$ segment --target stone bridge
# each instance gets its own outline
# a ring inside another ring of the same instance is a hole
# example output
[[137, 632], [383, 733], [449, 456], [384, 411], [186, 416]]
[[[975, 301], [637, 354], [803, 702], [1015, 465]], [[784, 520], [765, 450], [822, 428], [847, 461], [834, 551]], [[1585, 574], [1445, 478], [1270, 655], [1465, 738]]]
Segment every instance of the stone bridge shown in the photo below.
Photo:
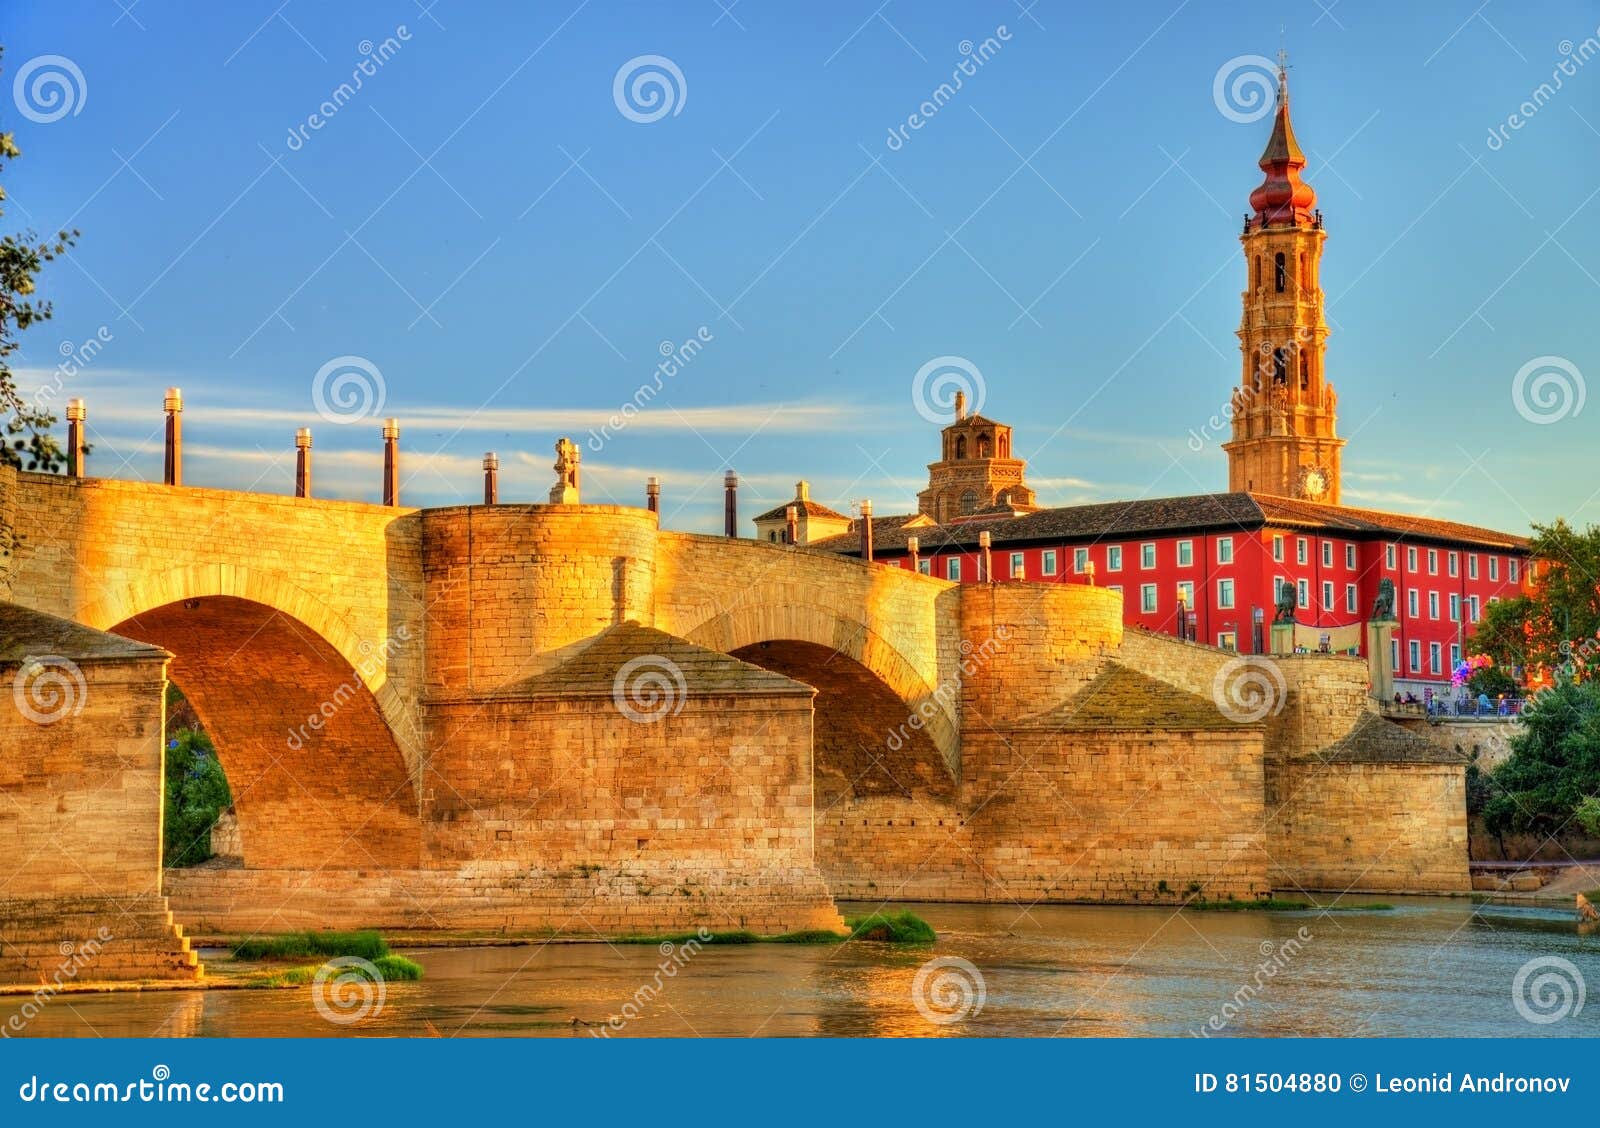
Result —
[[[0, 669], [21, 702], [45, 637], [57, 639], [93, 707], [61, 718], [0, 710], [0, 844], [42, 861], [0, 878], [0, 904], [102, 892], [171, 898], [181, 920], [213, 932], [320, 925], [621, 932], [700, 924], [771, 931], [838, 924], [832, 896], [890, 899], [1177, 901], [1188, 895], [1259, 897], [1273, 888], [1461, 889], [1467, 880], [1461, 766], [1368, 713], [1364, 664], [1339, 658], [1250, 659], [1122, 629], [1120, 595], [1081, 584], [960, 584], [799, 548], [662, 530], [651, 511], [594, 505], [496, 505], [419, 509], [0, 471], [0, 599], [12, 608]], [[243, 863], [159, 874], [159, 854], [161, 703], [144, 701], [165, 672], [184, 691], [213, 738], [234, 794]], [[1261, 715], [1229, 706], [1226, 680], [1253, 673], [1272, 695]], [[91, 832], [143, 844], [108, 860], [85, 840]], [[77, 863], [100, 880], [74, 890], [49, 875]], [[114, 757], [90, 716], [119, 716]], [[63, 739], [82, 772], [60, 772]], [[96, 631], [144, 644], [118, 649]]]

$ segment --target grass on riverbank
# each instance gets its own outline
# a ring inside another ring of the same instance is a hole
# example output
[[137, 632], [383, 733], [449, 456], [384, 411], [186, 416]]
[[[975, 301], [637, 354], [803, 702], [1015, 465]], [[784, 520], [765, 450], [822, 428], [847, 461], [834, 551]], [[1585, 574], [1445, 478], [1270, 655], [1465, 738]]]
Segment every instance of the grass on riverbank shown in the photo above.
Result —
[[[263, 973], [246, 981], [248, 987], [271, 989], [304, 986], [312, 983], [325, 964], [314, 963]], [[418, 981], [424, 976], [421, 965], [403, 956], [387, 954], [369, 962], [383, 982]], [[372, 977], [361, 964], [342, 966], [333, 978], [342, 978], [354, 975], [370, 981]]]
[[670, 934], [640, 934], [621, 937], [611, 942], [621, 944], [687, 944], [691, 942], [706, 945], [753, 944], [757, 943], [812, 944], [840, 943], [853, 940], [901, 944], [927, 944], [936, 940], [935, 930], [924, 920], [907, 910], [896, 914], [874, 913], [864, 917], [846, 918], [848, 932], [840, 933], [828, 930], [803, 930], [782, 934], [766, 936], [743, 930], [724, 932], [705, 932]]
[[1274, 898], [1254, 901], [1231, 900], [1213, 901], [1192, 901], [1185, 904], [1184, 908], [1200, 911], [1305, 911], [1328, 912], [1355, 911], [1392, 911], [1394, 906], [1386, 903], [1365, 903], [1320, 905], [1310, 902]]
[[236, 959], [256, 961], [295, 960], [318, 956], [328, 957], [355, 956], [375, 963], [390, 955], [389, 946], [377, 931], [342, 932], [324, 931], [306, 931], [275, 936], [250, 938], [232, 945], [232, 952]]

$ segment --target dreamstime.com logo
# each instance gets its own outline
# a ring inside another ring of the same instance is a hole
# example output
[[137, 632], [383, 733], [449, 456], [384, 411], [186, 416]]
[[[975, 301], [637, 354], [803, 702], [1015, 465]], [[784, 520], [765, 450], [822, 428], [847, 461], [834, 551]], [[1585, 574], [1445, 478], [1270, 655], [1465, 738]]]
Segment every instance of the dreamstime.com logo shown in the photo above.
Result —
[[1286, 702], [1287, 692], [1286, 680], [1279, 666], [1268, 659], [1237, 657], [1226, 662], [1218, 671], [1213, 681], [1212, 694], [1214, 702], [1222, 715], [1237, 723], [1254, 723], [1281, 712]]
[[57, 655], [28, 656], [20, 666], [13, 681], [13, 699], [18, 710], [27, 719], [38, 725], [49, 725], [82, 712], [88, 695], [86, 681], [79, 667], [71, 659]]
[[671, 59], [658, 55], [641, 55], [628, 60], [617, 70], [613, 83], [613, 100], [619, 112], [628, 120], [638, 123], [653, 123], [669, 115], [679, 116], [687, 101], [687, 83], [682, 71]]
[[634, 723], [653, 723], [681, 712], [687, 695], [687, 682], [682, 669], [668, 658], [658, 654], [646, 654], [629, 660], [618, 671], [613, 681], [612, 696], [617, 709]]
[[313, 405], [320, 418], [337, 425], [347, 424], [381, 415], [386, 399], [386, 382], [381, 372], [373, 362], [361, 356], [346, 355], [333, 358], [322, 365], [314, 375], [311, 387]]
[[87, 83], [82, 71], [70, 58], [58, 55], [41, 55], [30, 59], [17, 70], [13, 83], [13, 99], [20, 113], [29, 120], [41, 124], [53, 123], [69, 115], [78, 116], [86, 105]]
[[1585, 980], [1577, 967], [1566, 959], [1555, 956], [1544, 956], [1530, 960], [1522, 965], [1514, 976], [1512, 987], [1512, 1001], [1519, 1015], [1527, 1022], [1538, 1025], [1549, 1025], [1580, 1014], [1584, 1005], [1586, 994]]
[[1586, 399], [1586, 382], [1574, 363], [1560, 356], [1547, 355], [1534, 358], [1522, 366], [1513, 377], [1511, 385], [1512, 402], [1518, 414], [1531, 423], [1545, 426], [1580, 414]]
[[1276, 89], [1276, 67], [1272, 60], [1260, 55], [1251, 54], [1232, 57], [1220, 67], [1214, 76], [1212, 92], [1214, 104], [1223, 116], [1236, 123], [1252, 123], [1265, 117], [1274, 109]]
[[966, 409], [973, 414], [980, 412], [986, 397], [986, 382], [976, 365], [965, 357], [946, 355], [931, 359], [914, 374], [911, 384], [912, 402], [919, 415], [930, 423], [941, 426], [954, 422], [956, 417], [956, 394], [960, 391], [965, 397]]
[[330, 960], [317, 971], [312, 984], [313, 1005], [323, 1019], [337, 1025], [350, 1025], [381, 1014], [386, 1000], [386, 984], [381, 972], [373, 963], [360, 957], [344, 956]]
[[950, 1025], [974, 1018], [983, 1010], [987, 995], [985, 978], [974, 964], [960, 957], [947, 956], [930, 959], [918, 969], [913, 980], [911, 992], [914, 1005], [924, 1019], [935, 1025]]

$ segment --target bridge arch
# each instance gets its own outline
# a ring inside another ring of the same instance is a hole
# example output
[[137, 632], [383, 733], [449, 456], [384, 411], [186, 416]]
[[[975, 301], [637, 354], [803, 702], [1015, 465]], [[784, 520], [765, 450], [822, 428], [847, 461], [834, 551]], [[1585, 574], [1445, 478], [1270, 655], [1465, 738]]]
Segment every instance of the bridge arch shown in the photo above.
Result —
[[418, 718], [392, 683], [393, 659], [399, 654], [414, 650], [413, 661], [420, 661], [422, 643], [406, 626], [398, 626], [381, 638], [364, 638], [340, 613], [287, 578], [266, 570], [219, 563], [190, 565], [143, 574], [132, 583], [83, 606], [73, 617], [90, 627], [125, 634], [117, 625], [136, 621], [143, 614], [168, 605], [224, 596], [262, 605], [294, 620], [333, 650], [358, 677], [375, 700], [414, 780], [420, 777], [423, 745]]
[[[916, 715], [918, 722], [910, 731], [923, 733], [938, 753], [952, 779], [959, 774], [960, 750], [958, 711], [959, 686], [949, 686], [940, 691], [928, 684], [904, 654], [860, 619], [816, 603], [770, 600], [755, 592], [683, 634], [690, 641], [762, 665], [824, 689], [806, 673], [825, 672], [829, 655], [837, 654], [870, 675], [902, 703], [893, 731]], [[768, 662], [762, 659], [763, 648], [786, 643], [791, 649]], [[894, 717], [878, 709], [880, 719], [886, 722]], [[825, 699], [819, 702], [819, 711], [830, 702]]]
[[421, 838], [416, 793], [404, 756], [362, 675], [319, 633], [279, 608], [230, 595], [189, 597], [147, 609], [108, 627], [114, 633], [158, 645], [173, 654], [171, 670], [213, 740], [232, 790], [247, 867], [264, 869], [414, 868], [420, 860]]

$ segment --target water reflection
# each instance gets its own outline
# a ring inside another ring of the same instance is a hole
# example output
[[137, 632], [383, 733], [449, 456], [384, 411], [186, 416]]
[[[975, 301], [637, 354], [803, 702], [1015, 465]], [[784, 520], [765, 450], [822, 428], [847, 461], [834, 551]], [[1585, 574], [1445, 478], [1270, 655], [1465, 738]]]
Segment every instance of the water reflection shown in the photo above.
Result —
[[[24, 1025], [23, 1035], [88, 1036], [917, 1036], [1090, 1036], [1429, 1035], [1520, 1036], [1594, 1034], [1599, 1027], [1588, 1013], [1542, 1027], [1523, 1021], [1512, 1004], [1511, 983], [1519, 967], [1536, 956], [1557, 955], [1571, 961], [1591, 984], [1600, 984], [1600, 936], [1579, 933], [1568, 913], [1421, 899], [1398, 902], [1395, 911], [1323, 914], [1204, 913], [1132, 908], [910, 905], [937, 927], [941, 939], [929, 950], [863, 944], [836, 946], [706, 946], [675, 967], [653, 946], [538, 944], [519, 947], [430, 949], [408, 952], [427, 968], [423, 982], [389, 984], [383, 1011], [349, 1027], [320, 1018], [307, 990], [162, 991], [53, 997]], [[920, 1014], [911, 993], [919, 968], [933, 956], [962, 957], [980, 969], [985, 994], [982, 1009], [959, 1023], [935, 1026]], [[0, 998], [0, 1024], [20, 1012], [27, 998]]]

